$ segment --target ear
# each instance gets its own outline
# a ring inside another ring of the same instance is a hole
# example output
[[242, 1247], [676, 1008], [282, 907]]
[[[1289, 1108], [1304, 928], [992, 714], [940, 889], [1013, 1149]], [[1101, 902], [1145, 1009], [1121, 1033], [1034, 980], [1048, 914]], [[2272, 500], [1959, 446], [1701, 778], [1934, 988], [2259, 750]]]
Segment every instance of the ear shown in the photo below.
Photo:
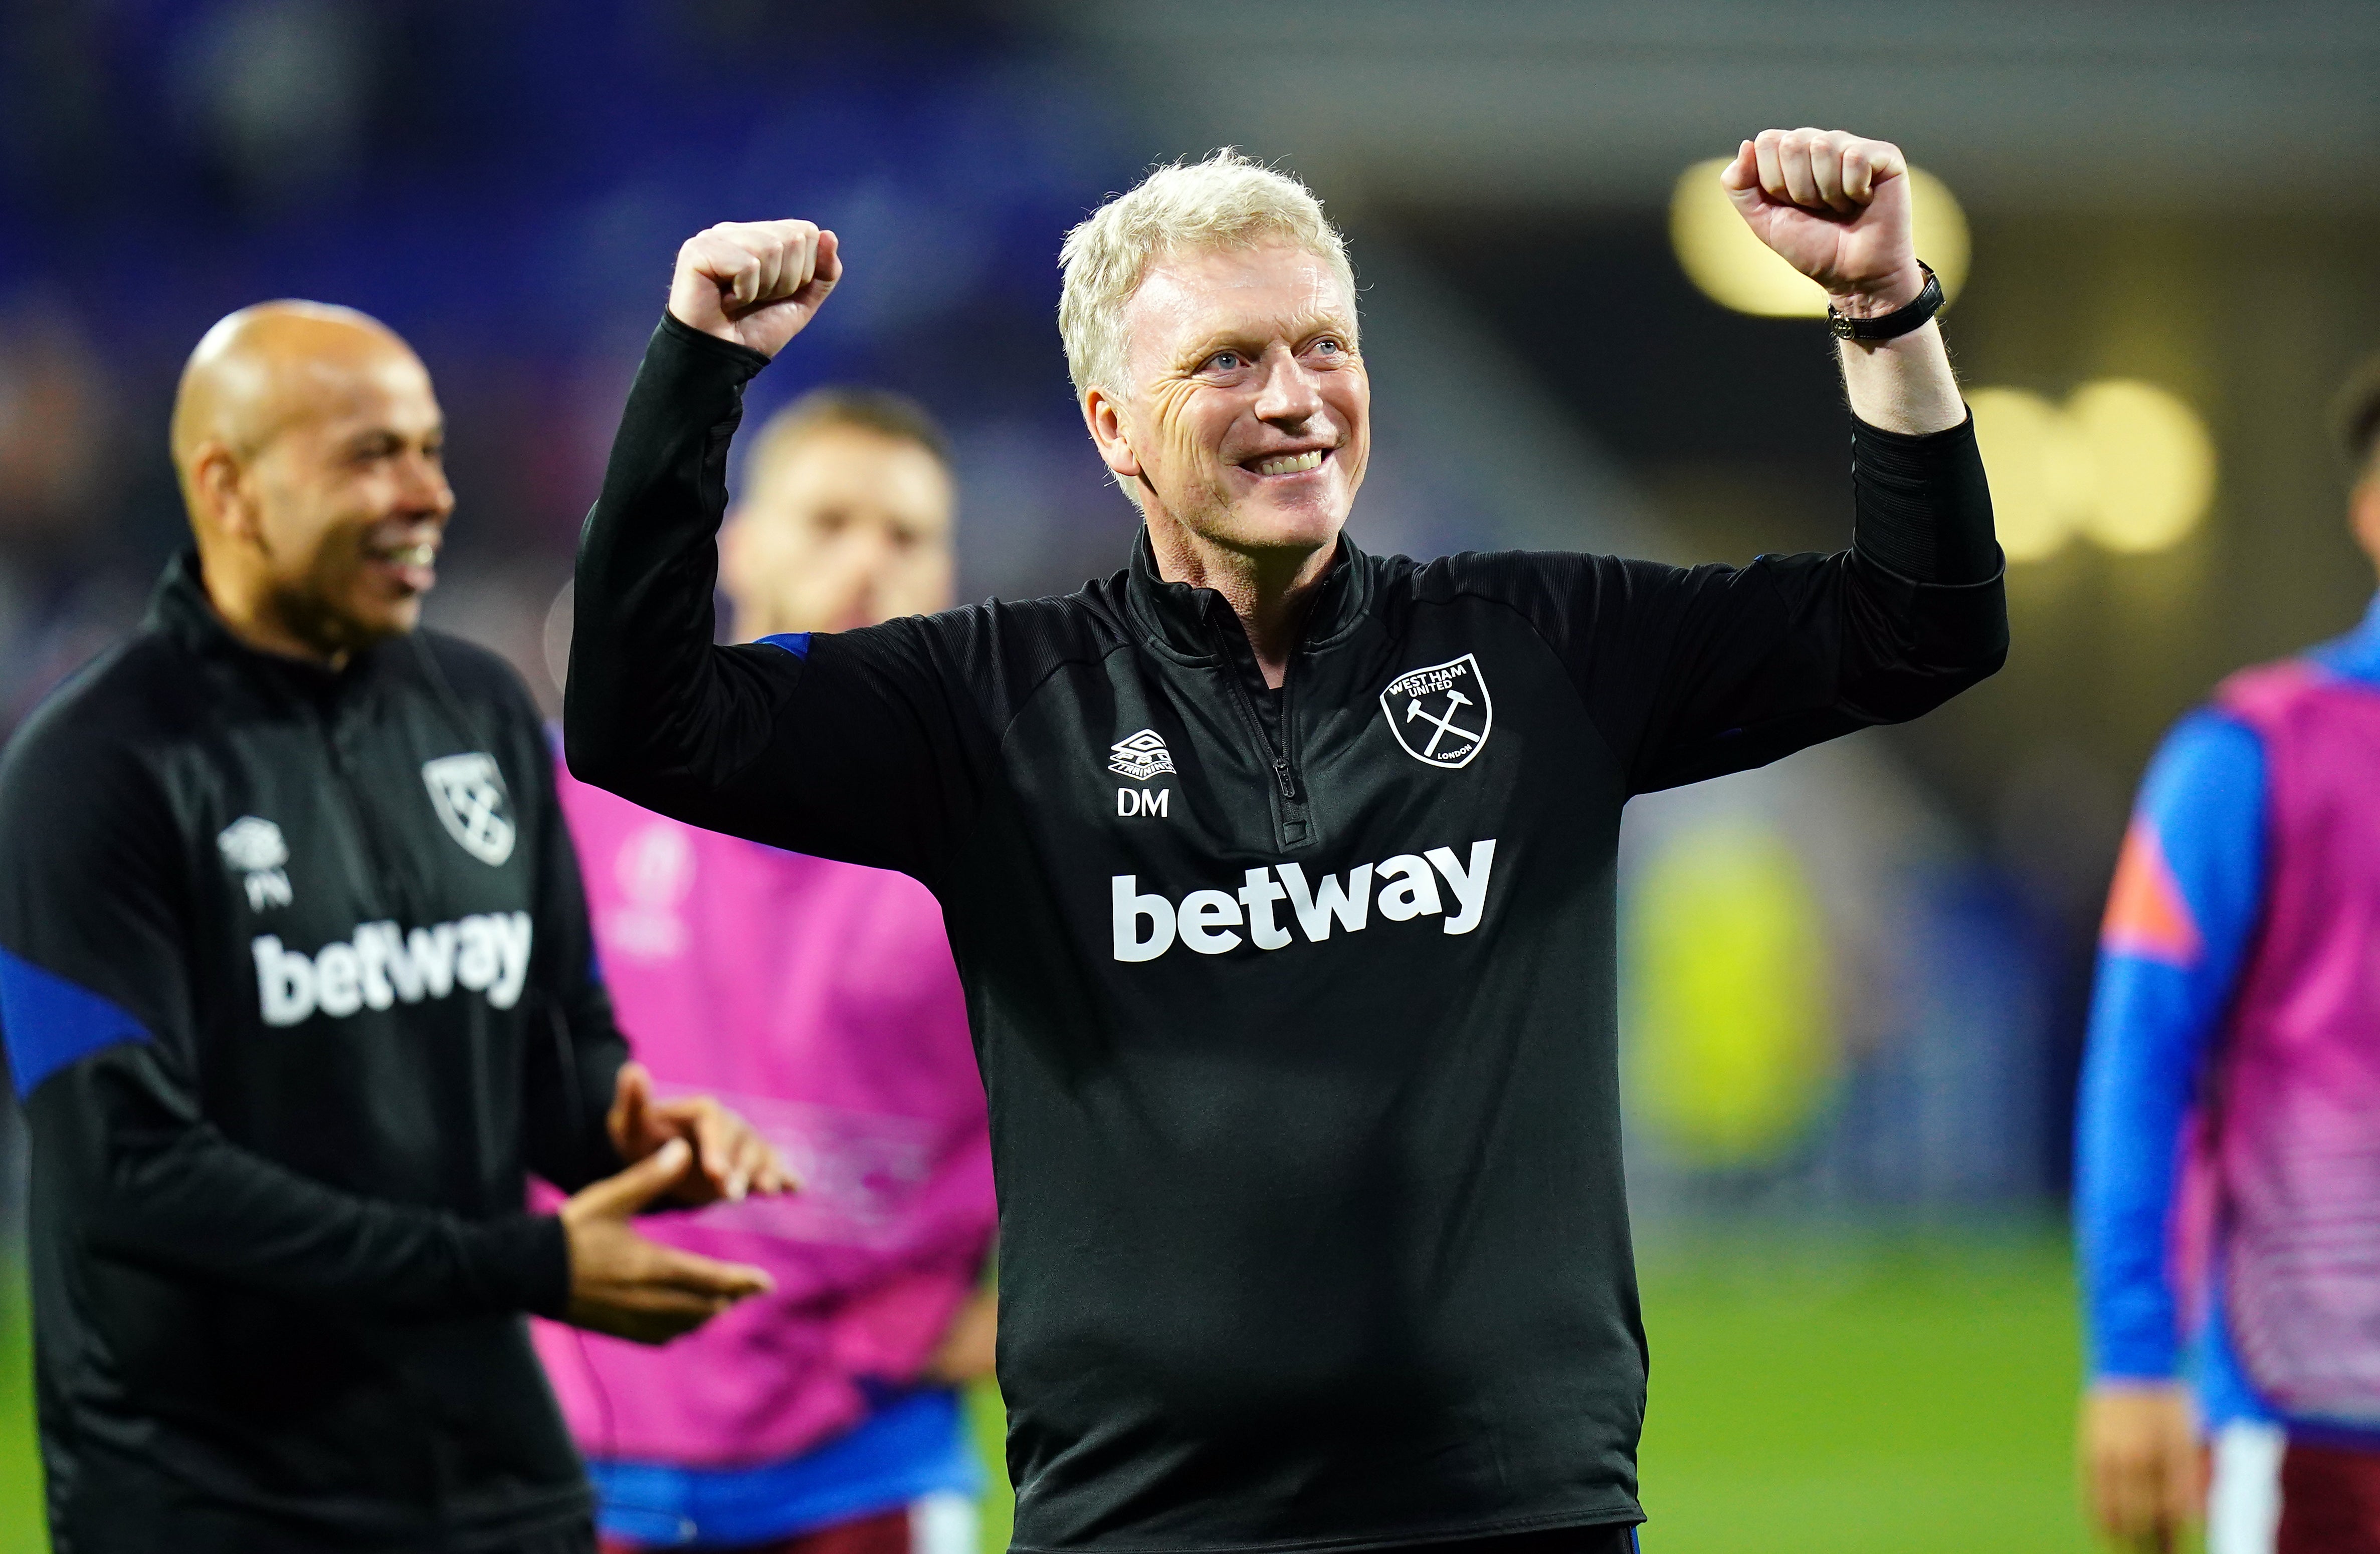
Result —
[[1080, 405], [1087, 428], [1106, 467], [1126, 485], [1142, 475], [1141, 465], [1132, 448], [1121, 402], [1102, 387], [1094, 386], [1085, 392]]
[[2350, 497], [2350, 528], [2359, 544], [2376, 567], [2380, 567], [2380, 471], [2375, 471], [2359, 483], [2351, 492]]
[[248, 544], [261, 542], [261, 508], [244, 484], [246, 471], [233, 451], [221, 442], [202, 444], [193, 455], [188, 487], [196, 525], [217, 536]]

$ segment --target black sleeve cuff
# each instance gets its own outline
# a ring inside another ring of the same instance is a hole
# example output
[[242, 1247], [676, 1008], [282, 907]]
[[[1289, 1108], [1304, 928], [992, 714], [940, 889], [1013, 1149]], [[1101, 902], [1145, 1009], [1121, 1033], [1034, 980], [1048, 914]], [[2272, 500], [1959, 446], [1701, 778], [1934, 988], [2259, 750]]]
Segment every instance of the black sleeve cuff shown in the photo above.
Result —
[[770, 364], [771, 358], [757, 350], [727, 341], [691, 327], [665, 310], [648, 348], [650, 353], [667, 340], [679, 348], [711, 353], [722, 358], [739, 364], [743, 370], [737, 375], [737, 382], [748, 381]]
[[1963, 585], [1988, 581], [1998, 575], [2003, 563], [1994, 532], [1990, 495], [1970, 415], [1961, 425], [1937, 432], [1914, 435], [1888, 431], [1853, 419], [1852, 458], [1855, 548], [1872, 562], [1902, 577], [1922, 584]]
[[566, 1232], [558, 1216], [523, 1213], [474, 1225], [480, 1265], [496, 1307], [560, 1319], [568, 1305], [571, 1273]]

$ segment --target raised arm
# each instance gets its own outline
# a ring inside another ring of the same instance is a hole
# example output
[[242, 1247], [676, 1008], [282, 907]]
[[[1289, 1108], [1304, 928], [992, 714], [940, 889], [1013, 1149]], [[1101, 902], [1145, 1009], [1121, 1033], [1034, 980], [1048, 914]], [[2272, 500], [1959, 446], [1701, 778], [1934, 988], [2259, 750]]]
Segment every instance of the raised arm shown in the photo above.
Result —
[[[1825, 288], [1835, 310], [1851, 320], [1880, 319], [1916, 300], [1926, 285], [1912, 246], [1910, 182], [1900, 147], [1840, 130], [1767, 130], [1743, 144], [1720, 176], [1733, 202], [1754, 233], [1791, 264]], [[1931, 322], [1888, 341], [1842, 341], [1840, 353], [1852, 414], [1870, 426], [1897, 433], [1924, 434], [1956, 427], [1967, 418], [1937, 326]]]
[[682, 248], [669, 305], [630, 392], [601, 495], [582, 534], [574, 598], [576, 621], [565, 703], [565, 754], [576, 775], [645, 807], [711, 829], [821, 856], [902, 869], [927, 880], [974, 811], [978, 768], [964, 648], [954, 648], [952, 617], [909, 618], [859, 630], [714, 647], [715, 540], [727, 505], [726, 463], [747, 382], [810, 320], [842, 272], [834, 237], [801, 221], [715, 226]]
[[[1593, 557], [1532, 562], [1549, 586], [1533, 611], [1563, 653], [1597, 724], [1625, 768], [1632, 791], [1653, 791], [1752, 767], [1861, 727], [1914, 718], [1998, 670], [2008, 650], [2002, 565], [1982, 462], [1936, 325], [1930, 321], [1888, 341], [1843, 346], [1852, 408], [1853, 543], [1834, 555], [1763, 555], [1747, 566], [1680, 568]], [[1896, 147], [1832, 131], [1769, 131], [1745, 143], [1722, 178], [1749, 226], [1781, 255], [1821, 284], [1846, 315], [1874, 318], [1898, 310], [1925, 286], [1909, 237], [1905, 168]]]
[[599, 500], [583, 532], [574, 593], [575, 625], [565, 699], [565, 749], [572, 770], [583, 779], [672, 814], [701, 806], [756, 758], [801, 668], [795, 655], [781, 647], [733, 656], [712, 650], [715, 536], [726, 506], [726, 459], [747, 382], [813, 318], [843, 273], [833, 236], [804, 221], [714, 226], [685, 243], [679, 254], [668, 308], [630, 392]]

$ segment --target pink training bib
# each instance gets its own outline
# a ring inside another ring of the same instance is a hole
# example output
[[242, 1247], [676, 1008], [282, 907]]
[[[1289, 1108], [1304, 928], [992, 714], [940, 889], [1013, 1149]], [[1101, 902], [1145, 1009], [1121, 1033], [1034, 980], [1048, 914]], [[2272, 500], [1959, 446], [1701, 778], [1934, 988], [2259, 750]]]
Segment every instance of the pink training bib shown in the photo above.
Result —
[[868, 1387], [912, 1381], [975, 1283], [997, 1226], [985, 1102], [939, 906], [926, 888], [901, 875], [782, 852], [653, 815], [559, 772], [560, 797], [579, 853], [604, 979], [634, 1050], [664, 1093], [712, 1093], [753, 1122], [782, 1151], [806, 1184], [797, 1196], [643, 1219], [645, 1232], [693, 1252], [766, 1267], [779, 1286], [660, 1350], [538, 1322], [535, 1337], [573, 1430], [589, 1456], [701, 1467], [750, 1465], [793, 1458], [866, 1416]]
[[2242, 1363], [2258, 1388], [2285, 1414], [2380, 1427], [2380, 691], [2299, 661], [2236, 674], [2218, 692], [2217, 704], [2259, 735], [2267, 765], [2267, 895], [2261, 935], [2245, 971], [2198, 1132], [2201, 1172], [2211, 1181], [2228, 1317]]

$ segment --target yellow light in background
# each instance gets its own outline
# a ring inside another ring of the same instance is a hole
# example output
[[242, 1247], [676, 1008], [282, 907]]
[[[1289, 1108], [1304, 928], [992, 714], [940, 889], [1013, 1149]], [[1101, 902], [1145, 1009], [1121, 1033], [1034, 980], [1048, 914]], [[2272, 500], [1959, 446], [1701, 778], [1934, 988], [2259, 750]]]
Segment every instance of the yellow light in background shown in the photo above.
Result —
[[[1670, 210], [1670, 229], [1675, 251], [1685, 273], [1708, 297], [1736, 311], [1768, 317], [1822, 317], [1828, 308], [1823, 289], [1796, 271], [1755, 236], [1735, 210], [1718, 176], [1731, 158], [1717, 158], [1690, 166], [1676, 185]], [[1970, 255], [1969, 231], [1963, 212], [1946, 185], [1922, 169], [1910, 169], [1913, 244], [1917, 254], [1934, 268], [1948, 297], [1955, 297], [1966, 278]]]
[[2081, 516], [2082, 531], [2107, 550], [2129, 553], [2152, 552], [2172, 546], [2195, 528], [2210, 505], [2215, 483], [2216, 457], [2211, 436], [2191, 407], [2174, 395], [2143, 382], [2118, 380], [2089, 383], [2073, 395], [2066, 412], [2093, 455], [2095, 478], [2094, 498]]
[[2056, 554], [2078, 532], [2114, 552], [2139, 553], [2168, 548], [2194, 530], [2211, 504], [2216, 465], [2212, 439], [2199, 416], [2178, 395], [2132, 380], [2106, 380], [2083, 385], [2062, 407], [2022, 389], [1982, 388], [1967, 394], [1990, 484], [2000, 540], [2010, 562], [2035, 562]]
[[2052, 556], [2070, 540], [2094, 483], [2091, 459], [2064, 412], [2041, 396], [2022, 390], [1986, 387], [1967, 395], [1989, 482], [1996, 522], [2002, 547], [2010, 562], [2033, 562]]
[[1640, 1110], [1681, 1155], [1702, 1165], [1741, 1164], [1772, 1155], [1809, 1125], [1832, 1077], [1835, 1056], [1828, 1018], [1828, 959], [1819, 904], [1800, 859], [1777, 827], [1739, 817], [1694, 827], [1670, 839], [1650, 860], [1631, 897], [1632, 1087]]

